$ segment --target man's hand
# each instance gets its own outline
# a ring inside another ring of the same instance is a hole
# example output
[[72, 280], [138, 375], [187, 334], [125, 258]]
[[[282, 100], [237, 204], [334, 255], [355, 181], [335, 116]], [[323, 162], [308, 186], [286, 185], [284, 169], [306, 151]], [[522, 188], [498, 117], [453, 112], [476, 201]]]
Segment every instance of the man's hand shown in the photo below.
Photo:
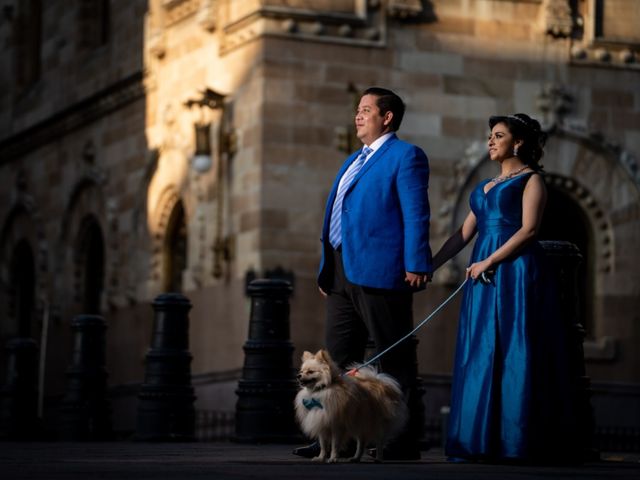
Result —
[[410, 272], [406, 272], [405, 280], [411, 287], [418, 288], [425, 286], [429, 282], [431, 278], [431, 274], [419, 273]]

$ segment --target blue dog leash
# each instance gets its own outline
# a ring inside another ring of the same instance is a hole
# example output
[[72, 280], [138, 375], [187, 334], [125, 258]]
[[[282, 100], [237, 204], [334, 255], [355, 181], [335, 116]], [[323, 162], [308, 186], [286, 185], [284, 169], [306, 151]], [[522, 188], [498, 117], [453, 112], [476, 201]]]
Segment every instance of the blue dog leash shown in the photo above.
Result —
[[[353, 376], [361, 369], [375, 362], [389, 351], [410, 337], [421, 328], [453, 299], [461, 290], [468, 280], [468, 278], [466, 278], [449, 297], [443, 302], [429, 315], [423, 320], [410, 332], [391, 345], [368, 360], [364, 363], [342, 374], [343, 375], [348, 375]], [[483, 278], [479, 280], [483, 283], [489, 283], [490, 280], [483, 276]]]

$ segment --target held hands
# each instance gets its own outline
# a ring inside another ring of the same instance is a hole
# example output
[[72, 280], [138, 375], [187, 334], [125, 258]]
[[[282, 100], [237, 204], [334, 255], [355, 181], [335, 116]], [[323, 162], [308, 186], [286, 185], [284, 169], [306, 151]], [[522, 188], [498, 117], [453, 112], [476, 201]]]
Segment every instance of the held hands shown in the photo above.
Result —
[[420, 288], [426, 285], [431, 280], [432, 274], [416, 273], [406, 271], [405, 282], [410, 284], [409, 285], [414, 288]]
[[[427, 285], [426, 284], [432, 280], [432, 274], [427, 273], [427, 274], [408, 272], [406, 272], [405, 281], [407, 283], [412, 287], [416, 288], [420, 288]], [[327, 294], [322, 288], [318, 287], [318, 289], [321, 295], [326, 298]]]

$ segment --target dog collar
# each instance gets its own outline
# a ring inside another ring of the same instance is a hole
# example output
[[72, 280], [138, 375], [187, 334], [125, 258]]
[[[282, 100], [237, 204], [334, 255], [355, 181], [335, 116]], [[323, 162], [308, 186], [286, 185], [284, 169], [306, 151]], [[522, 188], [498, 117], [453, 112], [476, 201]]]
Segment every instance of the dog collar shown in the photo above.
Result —
[[311, 410], [314, 408], [324, 409], [321, 403], [318, 399], [314, 398], [303, 398], [302, 401], [303, 405], [307, 410]]

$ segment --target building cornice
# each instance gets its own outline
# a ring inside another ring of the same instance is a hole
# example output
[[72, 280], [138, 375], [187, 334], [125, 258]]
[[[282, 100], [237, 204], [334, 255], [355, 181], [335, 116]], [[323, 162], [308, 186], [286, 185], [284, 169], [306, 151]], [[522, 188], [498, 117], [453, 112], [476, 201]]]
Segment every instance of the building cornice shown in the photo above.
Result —
[[377, 0], [353, 0], [350, 9], [343, 3], [310, 9], [282, 4], [278, 5], [256, 4], [257, 8], [244, 11], [236, 17], [230, 16], [221, 21], [223, 34], [220, 49], [223, 55], [259, 37], [270, 37], [326, 43], [333, 43], [364, 47], [385, 47], [387, 42], [387, 19], [403, 22], [425, 21], [426, 13], [420, 0], [388, 0], [384, 2]]
[[10, 136], [0, 140], [0, 164], [3, 164], [37, 149], [109, 114], [123, 107], [128, 104], [144, 97], [145, 91], [143, 79], [144, 75], [141, 70], [132, 75], [112, 84], [106, 88], [46, 118], [38, 123], [16, 132]]

